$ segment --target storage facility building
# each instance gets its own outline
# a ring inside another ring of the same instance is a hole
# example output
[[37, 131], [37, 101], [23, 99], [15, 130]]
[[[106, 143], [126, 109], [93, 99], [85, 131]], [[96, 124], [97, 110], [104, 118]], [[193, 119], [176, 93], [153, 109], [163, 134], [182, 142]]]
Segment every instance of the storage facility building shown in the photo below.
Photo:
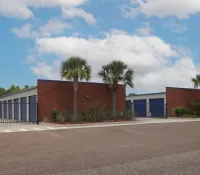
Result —
[[[55, 108], [60, 111], [65, 110], [73, 110], [74, 98], [74, 94], [73, 83], [69, 81], [68, 82], [64, 81], [42, 80], [38, 80], [36, 88], [29, 89], [14, 93], [6, 95], [0, 98], [0, 124], [3, 118], [7, 120], [29, 122], [34, 122], [43, 121], [45, 117], [50, 118], [52, 109]], [[99, 83], [84, 82], [80, 82], [79, 87], [77, 101], [77, 105], [79, 112], [89, 109], [97, 104], [101, 103], [106, 106], [106, 109], [110, 111], [112, 110], [112, 93], [110, 89], [107, 84]], [[125, 111], [126, 91], [125, 85], [119, 85], [117, 92], [117, 101], [116, 106], [118, 111]]]
[[162, 93], [158, 93], [144, 94], [127, 96], [126, 99], [126, 108], [127, 110], [131, 110], [139, 117], [166, 117], [166, 93], [164, 92], [160, 92]]
[[144, 94], [136, 95], [136, 94], [129, 96], [126, 97], [126, 108], [127, 110], [131, 110], [139, 117], [158, 117], [162, 118], [167, 117], [171, 117], [175, 116], [174, 108], [179, 107], [185, 107], [189, 108], [193, 101], [194, 102], [200, 100], [200, 90], [198, 89], [185, 88], [167, 87], [165, 92], [158, 93]]
[[0, 98], [0, 118], [13, 120], [18, 121], [37, 122], [37, 87], [33, 88], [32, 88], [20, 91], [21, 92], [12, 93], [4, 96]]

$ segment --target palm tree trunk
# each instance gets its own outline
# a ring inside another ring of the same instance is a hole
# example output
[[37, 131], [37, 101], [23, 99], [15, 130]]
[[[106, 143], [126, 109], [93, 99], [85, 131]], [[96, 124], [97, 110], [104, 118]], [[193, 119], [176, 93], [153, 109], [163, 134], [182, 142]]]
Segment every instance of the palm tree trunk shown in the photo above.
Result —
[[76, 122], [77, 118], [77, 102], [78, 88], [78, 79], [76, 78], [75, 77], [73, 81], [74, 93], [74, 115], [72, 121], [75, 122]]
[[77, 118], [77, 93], [79, 92], [74, 90], [74, 111], [73, 122], [76, 122]]
[[113, 117], [116, 119], [117, 118], [116, 113], [116, 92], [114, 90], [112, 94], [113, 98], [112, 103], [113, 113]]

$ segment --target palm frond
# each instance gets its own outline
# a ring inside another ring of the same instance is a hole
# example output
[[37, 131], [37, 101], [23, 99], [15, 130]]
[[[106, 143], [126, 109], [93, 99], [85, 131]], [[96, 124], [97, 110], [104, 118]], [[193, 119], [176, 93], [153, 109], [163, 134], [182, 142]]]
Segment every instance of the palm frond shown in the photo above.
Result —
[[71, 80], [75, 78], [82, 79], [80, 80], [86, 79], [88, 81], [91, 77], [91, 67], [88, 65], [87, 60], [80, 57], [70, 57], [70, 58], [62, 63], [61, 68], [61, 78], [65, 78], [69, 80]]
[[134, 86], [133, 82], [134, 78], [134, 70], [132, 69], [128, 69], [123, 78], [123, 81], [125, 85], [128, 85], [133, 88]]
[[199, 82], [197, 78], [192, 78], [191, 81], [193, 82], [195, 90], [197, 87], [198, 89], [199, 83]]
[[98, 74], [102, 79], [105, 83], [114, 85], [113, 86], [113, 87], [117, 87], [117, 85], [121, 82], [125, 84], [126, 85], [130, 85], [128, 86], [133, 87], [133, 79], [134, 71], [132, 69], [128, 69], [128, 66], [124, 63], [121, 61], [113, 61], [107, 65], [102, 66], [102, 67], [101, 71]]
[[197, 74], [196, 77], [197, 82], [200, 84], [200, 74]]

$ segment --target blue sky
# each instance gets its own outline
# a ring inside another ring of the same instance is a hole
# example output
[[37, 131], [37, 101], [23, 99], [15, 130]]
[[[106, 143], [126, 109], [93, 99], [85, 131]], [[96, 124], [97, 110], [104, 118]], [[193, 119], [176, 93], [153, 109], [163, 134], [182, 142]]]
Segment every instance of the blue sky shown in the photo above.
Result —
[[190, 79], [199, 72], [199, 50], [200, 46], [199, 42], [200, 38], [199, 32], [200, 28], [198, 24], [200, 17], [200, 2], [193, 0], [188, 5], [188, 0], [162, 0], [158, 1], [150, 0], [60, 0], [0, 0], [0, 14], [1, 28], [0, 37], [1, 43], [0, 86], [7, 88], [12, 84], [23, 86], [26, 84], [35, 85], [38, 78], [47, 79], [60, 79], [59, 75], [61, 62], [71, 56], [77, 55], [88, 59], [89, 64], [93, 66], [93, 77], [91, 81], [101, 81], [97, 75], [101, 65], [106, 64], [114, 59], [123, 61], [135, 69], [135, 89], [127, 88], [127, 92], [134, 92], [139, 93], [164, 91], [166, 86], [185, 87], [193, 88]]

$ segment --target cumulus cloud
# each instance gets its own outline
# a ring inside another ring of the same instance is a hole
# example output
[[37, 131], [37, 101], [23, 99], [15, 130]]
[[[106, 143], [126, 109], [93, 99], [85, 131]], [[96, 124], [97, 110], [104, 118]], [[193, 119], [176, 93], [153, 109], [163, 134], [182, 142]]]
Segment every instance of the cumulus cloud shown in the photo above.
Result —
[[136, 30], [136, 33], [143, 36], [147, 36], [151, 34], [152, 33], [152, 29], [149, 22], [144, 22], [141, 27]]
[[96, 20], [94, 16], [90, 13], [86, 12], [82, 9], [78, 8], [71, 8], [63, 7], [62, 9], [63, 17], [66, 18], [71, 18], [78, 17], [83, 19], [89, 24], [90, 24], [94, 25], [96, 22]]
[[37, 8], [52, 7], [60, 6], [75, 7], [81, 5], [82, 5], [88, 1], [86, 0], [0, 0], [0, 14], [9, 17], [13, 17], [21, 19], [27, 19], [33, 17], [34, 15], [30, 8], [31, 7]]
[[[164, 91], [166, 86], [167, 87], [178, 87], [193, 88], [193, 86], [191, 82], [191, 78], [195, 76], [195, 74], [197, 74], [199, 70], [195, 65], [192, 59], [192, 58], [183, 57], [168, 66], [165, 66], [157, 70], [152, 71], [147, 74], [143, 77], [137, 78], [136, 79], [135, 83], [137, 88], [144, 90], [150, 90], [155, 92], [158, 91]], [[137, 76], [137, 71], [136, 74]]]
[[32, 24], [26, 24], [24, 25], [20, 28], [12, 28], [11, 31], [15, 34], [16, 34], [17, 37], [22, 38], [35, 38], [39, 37], [39, 33], [35, 31], [32, 30]]
[[48, 78], [56, 77], [59, 78], [59, 67], [61, 62], [71, 56], [82, 56], [83, 58], [87, 58], [89, 63], [93, 68], [92, 81], [101, 81], [97, 75], [97, 73], [100, 69], [102, 64], [106, 64], [113, 60], [121, 60], [128, 64], [131, 67], [135, 69], [135, 88], [142, 90], [150, 91], [154, 92], [159, 91], [164, 91], [165, 87], [168, 86], [193, 87], [190, 80], [198, 71], [198, 67], [195, 66], [192, 58], [181, 54], [177, 48], [167, 43], [158, 37], [156, 36], [143, 36], [131, 35], [125, 32], [117, 30], [113, 30], [105, 34], [104, 38], [93, 37], [85, 38], [73, 36], [67, 37], [45, 38], [36, 39], [36, 49], [38, 54], [44, 57], [48, 58], [48, 55], [54, 55], [56, 59], [56, 68], [54, 63], [51, 64], [43, 63], [35, 65], [32, 69], [35, 74], [41, 76]]
[[172, 20], [169, 20], [164, 23], [164, 27], [167, 28], [168, 28], [172, 31], [180, 34], [181, 33], [182, 33], [188, 30], [188, 28], [185, 24], [181, 24], [176, 21], [175, 19], [170, 19]]
[[45, 62], [37, 62], [36, 65], [37, 66], [31, 67], [32, 72], [40, 77], [45, 77], [49, 79], [59, 79], [60, 75], [59, 74], [59, 70], [55, 61], [53, 64], [54, 65], [50, 65]]
[[42, 36], [45, 36], [50, 37], [52, 35], [58, 35], [63, 34], [66, 29], [71, 29], [72, 27], [72, 25], [68, 23], [66, 23], [59, 19], [54, 18], [54, 19], [49, 20], [48, 23], [43, 26], [41, 26], [39, 30], [40, 30]]
[[16, 34], [17, 37], [22, 38], [29, 38], [46, 37], [57, 36], [64, 33], [66, 29], [71, 29], [72, 27], [72, 25], [61, 20], [62, 19], [53, 18], [48, 21], [47, 24], [45, 24], [41, 26], [36, 28], [31, 24], [26, 24], [19, 28], [12, 28], [11, 31], [12, 33]]
[[189, 18], [190, 15], [193, 15], [199, 12], [200, 12], [200, 1], [198, 0], [151, 0], [130, 0], [128, 6], [127, 4], [122, 6], [122, 13], [126, 18], [131, 17], [131, 18], [141, 13], [145, 15], [147, 17], [156, 16], [160, 18], [165, 18], [169, 16], [174, 16], [178, 18], [179, 19], [185, 19]]

